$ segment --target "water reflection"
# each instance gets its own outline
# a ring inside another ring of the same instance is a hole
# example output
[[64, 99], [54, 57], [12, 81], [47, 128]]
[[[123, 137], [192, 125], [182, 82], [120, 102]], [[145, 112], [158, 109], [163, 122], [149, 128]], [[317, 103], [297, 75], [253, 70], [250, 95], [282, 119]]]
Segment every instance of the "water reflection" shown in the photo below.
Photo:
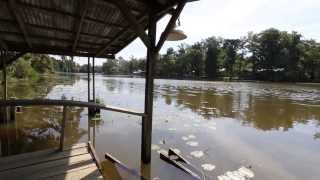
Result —
[[[11, 121], [6, 124], [1, 124], [0, 128], [1, 156], [5, 156], [17, 154], [55, 147], [58, 147], [61, 129], [62, 111], [62, 107], [50, 107], [41, 106], [37, 107], [22, 107], [22, 113], [16, 113], [16, 121]], [[74, 84], [79, 77], [75, 76], [71, 76], [65, 79], [62, 79], [54, 77], [41, 77], [37, 82], [29, 82], [9, 83], [8, 91], [9, 97], [24, 98], [22, 99], [33, 98], [44, 98], [57, 84], [70, 85]], [[66, 138], [65, 145], [70, 145], [78, 142], [81, 136], [87, 133], [79, 127], [80, 115], [84, 108], [71, 108], [68, 114], [68, 118], [65, 135]]]
[[[236, 170], [243, 166], [252, 166], [257, 179], [317, 179], [320, 159], [317, 155], [320, 147], [319, 141], [320, 121], [320, 85], [312, 85], [249, 83], [234, 83], [189, 81], [155, 80], [153, 144], [158, 146], [160, 151], [170, 148], [176, 148], [198, 168], [206, 164], [211, 164], [215, 166], [214, 170], [205, 174], [212, 179], [227, 172]], [[76, 108], [72, 110], [66, 129], [67, 144], [82, 142], [89, 140], [95, 145], [100, 159], [104, 159], [104, 153], [108, 152], [142, 175], [147, 179], [157, 178], [166, 179], [189, 179], [188, 175], [165, 163], [160, 160], [157, 151], [153, 151], [151, 166], [140, 165], [140, 156], [141, 119], [123, 114], [102, 111], [102, 121], [87, 120], [87, 110]], [[16, 121], [1, 129], [1, 142], [6, 148], [1, 149], [2, 155], [15, 154], [54, 146], [58, 146], [60, 133], [61, 109], [56, 107], [53, 111], [44, 106], [39, 109], [35, 108], [27, 108], [23, 110], [23, 114], [19, 114]], [[143, 111], [144, 85], [144, 79], [110, 78], [97, 75], [96, 80], [96, 94], [105, 104], [124, 107], [138, 111]], [[71, 77], [67, 76], [49, 81], [41, 81], [32, 85], [24, 84], [11, 84], [11, 96], [33, 98], [38, 96], [55, 99], [59, 99], [64, 94], [69, 100], [73, 97], [77, 100], [87, 101], [87, 80], [85, 75]], [[106, 177], [120, 179], [135, 179], [128, 173], [113, 164], [103, 161], [103, 166], [107, 168]], [[202, 152], [201, 155], [195, 155], [195, 152]]]
[[193, 88], [191, 91], [190, 88], [170, 86], [165, 85], [158, 88], [156, 92], [157, 97], [160, 95], [164, 100], [167, 105], [172, 105], [173, 101], [176, 106], [190, 109], [191, 111], [208, 120], [212, 118], [225, 117], [233, 118], [239, 120], [244, 125], [249, 125], [261, 130], [267, 131], [268, 130], [277, 130], [286, 131], [294, 127], [295, 122], [305, 124], [311, 121], [317, 120], [320, 124], [320, 104], [315, 105], [304, 104], [305, 101], [295, 100], [282, 98], [278, 96], [257, 96], [249, 92], [237, 92], [233, 94], [218, 94], [213, 90], [201, 90], [201, 88]]

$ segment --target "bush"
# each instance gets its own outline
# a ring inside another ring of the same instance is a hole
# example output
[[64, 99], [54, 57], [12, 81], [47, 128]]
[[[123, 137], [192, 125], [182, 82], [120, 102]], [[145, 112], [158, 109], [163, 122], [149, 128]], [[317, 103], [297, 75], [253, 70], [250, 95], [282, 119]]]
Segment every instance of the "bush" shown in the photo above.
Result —
[[19, 59], [14, 65], [13, 77], [20, 79], [28, 78], [29, 79], [33, 79], [37, 77], [38, 76], [37, 73], [32, 67], [30, 63], [30, 61], [27, 61], [23, 59]]

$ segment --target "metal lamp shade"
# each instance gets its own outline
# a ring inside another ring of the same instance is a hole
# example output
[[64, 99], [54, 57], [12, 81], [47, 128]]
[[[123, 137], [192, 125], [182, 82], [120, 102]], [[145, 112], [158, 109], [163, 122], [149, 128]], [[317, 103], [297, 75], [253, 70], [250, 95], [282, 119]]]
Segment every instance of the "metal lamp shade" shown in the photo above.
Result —
[[182, 30], [174, 29], [169, 33], [169, 34], [167, 38], [167, 41], [178, 41], [183, 40], [187, 38], [187, 36]]

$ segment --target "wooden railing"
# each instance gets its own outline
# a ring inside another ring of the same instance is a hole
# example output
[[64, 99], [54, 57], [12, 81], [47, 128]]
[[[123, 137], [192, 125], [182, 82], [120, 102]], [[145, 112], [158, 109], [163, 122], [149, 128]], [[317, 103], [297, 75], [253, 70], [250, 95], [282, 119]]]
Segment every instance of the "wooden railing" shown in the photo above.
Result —
[[70, 107], [80, 107], [95, 108], [103, 110], [111, 111], [116, 112], [128, 114], [143, 117], [147, 116], [145, 114], [130, 110], [111, 106], [107, 106], [90, 102], [75, 101], [69, 100], [62, 100], [40, 99], [34, 99], [30, 100], [24, 99], [20, 99], [18, 100], [0, 100], [0, 107], [5, 107], [26, 106], [63, 106], [63, 117], [61, 127], [60, 145], [59, 149], [62, 150], [64, 146], [65, 132], [64, 132], [67, 119], [67, 108]]

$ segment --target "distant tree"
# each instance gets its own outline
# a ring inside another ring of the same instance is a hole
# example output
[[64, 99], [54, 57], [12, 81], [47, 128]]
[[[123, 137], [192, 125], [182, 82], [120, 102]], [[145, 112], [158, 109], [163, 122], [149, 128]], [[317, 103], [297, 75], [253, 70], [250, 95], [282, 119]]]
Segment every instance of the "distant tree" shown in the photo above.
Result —
[[208, 78], [212, 79], [217, 77], [218, 65], [218, 58], [220, 51], [220, 42], [214, 37], [213, 37], [206, 40], [206, 48], [205, 67], [205, 73], [208, 77]]
[[227, 75], [231, 77], [231, 78], [235, 75], [233, 74], [234, 69], [234, 65], [237, 58], [237, 51], [238, 51], [241, 44], [241, 40], [239, 39], [225, 39], [223, 43], [223, 49], [224, 53], [223, 60], [224, 68], [226, 69]]
[[106, 74], [116, 74], [118, 71], [118, 61], [115, 59], [108, 59], [104, 64], [103, 62], [102, 69], [103, 73]]

